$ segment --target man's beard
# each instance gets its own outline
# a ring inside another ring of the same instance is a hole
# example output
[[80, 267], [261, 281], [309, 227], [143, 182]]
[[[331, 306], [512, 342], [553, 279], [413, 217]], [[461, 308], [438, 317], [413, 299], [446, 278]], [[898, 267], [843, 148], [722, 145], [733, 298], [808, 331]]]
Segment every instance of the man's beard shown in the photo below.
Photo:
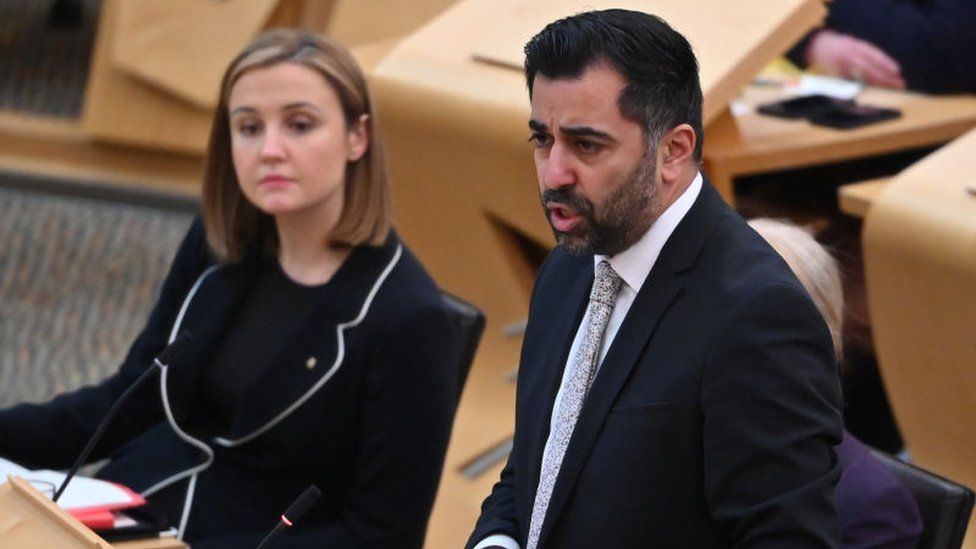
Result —
[[552, 228], [557, 242], [573, 255], [589, 255], [596, 254], [612, 256], [629, 248], [647, 231], [660, 214], [659, 186], [655, 183], [656, 164], [654, 151], [649, 150], [623, 182], [602, 203], [600, 212], [595, 212], [593, 203], [575, 193], [572, 187], [546, 190], [541, 197], [547, 220], [552, 224], [545, 205], [550, 202], [564, 203], [574, 209], [582, 218], [581, 223], [570, 232], [565, 233]]

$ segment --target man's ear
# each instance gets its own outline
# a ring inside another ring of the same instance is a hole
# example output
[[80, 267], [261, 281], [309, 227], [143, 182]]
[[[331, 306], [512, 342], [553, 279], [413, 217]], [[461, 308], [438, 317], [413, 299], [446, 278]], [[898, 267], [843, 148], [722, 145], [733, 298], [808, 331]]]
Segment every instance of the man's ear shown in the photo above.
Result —
[[690, 164], [695, 164], [694, 155], [697, 139], [694, 129], [687, 123], [679, 125], [665, 133], [658, 145], [658, 169], [663, 182], [668, 183], [679, 180]]
[[366, 151], [369, 145], [369, 115], [364, 113], [359, 118], [356, 123], [349, 128], [347, 136], [347, 160], [350, 162], [358, 161]]

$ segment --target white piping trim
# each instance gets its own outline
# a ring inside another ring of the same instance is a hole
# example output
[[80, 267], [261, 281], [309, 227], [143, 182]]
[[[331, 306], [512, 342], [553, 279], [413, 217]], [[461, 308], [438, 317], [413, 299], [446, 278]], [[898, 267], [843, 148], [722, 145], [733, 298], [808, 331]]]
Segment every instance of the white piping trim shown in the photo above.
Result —
[[[140, 495], [144, 497], [148, 497], [160, 490], [188, 476], [191, 478], [184, 504], [177, 537], [182, 540], [189, 515], [195, 490], [197, 474], [210, 466], [214, 458], [213, 450], [204, 443], [188, 435], [179, 427], [174, 418], [168, 398], [167, 381], [168, 367], [157, 360], [156, 364], [160, 367], [160, 386], [161, 398], [167, 420], [178, 436], [191, 445], [204, 452], [208, 458], [201, 464], [171, 476], [143, 491]], [[183, 321], [186, 312], [192, 300], [205, 279], [220, 266], [214, 265], [205, 270], [198, 278], [185, 297], [171, 330], [168, 342], [172, 343], [176, 338]]]
[[208, 276], [220, 266], [214, 265], [204, 271], [198, 278], [185, 297], [172, 328], [168, 339], [168, 343], [174, 342], [181, 326], [186, 312], [190, 303], [204, 280]]
[[160, 386], [163, 406], [168, 422], [179, 437], [192, 446], [202, 451], [207, 457], [204, 462], [196, 466], [171, 476], [159, 482], [141, 493], [142, 497], [148, 497], [159, 490], [189, 476], [191, 479], [184, 505], [177, 537], [182, 540], [193, 498], [197, 474], [207, 469], [214, 460], [214, 452], [208, 445], [192, 437], [183, 431], [175, 421], [167, 395], [167, 379], [168, 367], [162, 367]]
[[195, 489], [198, 476], [195, 472], [190, 478], [184, 502], [183, 512], [178, 530], [177, 537], [181, 540], [183, 539], [189, 516], [193, 504], [193, 500], [195, 493]]
[[369, 310], [376, 294], [400, 259], [403, 247], [399, 243], [394, 255], [377, 279], [366, 298], [356, 318], [349, 322], [341, 323], [336, 327], [337, 347], [337, 354], [335, 360], [329, 370], [302, 396], [291, 405], [261, 427], [246, 436], [236, 439], [229, 439], [221, 437], [214, 438], [214, 442], [225, 447], [234, 447], [253, 440], [278, 424], [308, 400], [330, 380], [342, 365], [345, 355], [345, 348], [344, 333], [346, 329], [356, 327], [362, 322]]

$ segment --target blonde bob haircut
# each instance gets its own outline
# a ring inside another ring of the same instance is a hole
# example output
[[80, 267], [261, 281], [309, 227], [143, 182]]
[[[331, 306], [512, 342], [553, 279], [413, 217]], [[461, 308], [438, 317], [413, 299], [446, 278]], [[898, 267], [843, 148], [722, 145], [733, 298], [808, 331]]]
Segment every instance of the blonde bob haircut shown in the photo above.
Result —
[[240, 77], [249, 71], [282, 63], [291, 63], [310, 68], [319, 73], [338, 96], [347, 129], [352, 129], [366, 113], [368, 147], [359, 160], [347, 163], [342, 214], [326, 245], [341, 247], [383, 244], [391, 228], [391, 199], [383, 145], [379, 135], [379, 127], [362, 71], [347, 50], [332, 40], [297, 30], [279, 29], [261, 34], [232, 61], [223, 76], [218, 103], [211, 130], [202, 190], [203, 216], [209, 244], [222, 262], [239, 262], [251, 247], [257, 245], [277, 249], [278, 241], [273, 219], [250, 203], [242, 193], [233, 164], [228, 103], [231, 90]]
[[790, 222], [766, 218], [758, 218], [749, 221], [749, 225], [761, 235], [786, 262], [811, 297], [814, 303], [825, 320], [830, 332], [836, 356], [840, 360], [842, 353], [842, 335], [844, 304], [843, 288], [838, 264], [832, 255], [821, 245], [817, 242], [809, 231]]

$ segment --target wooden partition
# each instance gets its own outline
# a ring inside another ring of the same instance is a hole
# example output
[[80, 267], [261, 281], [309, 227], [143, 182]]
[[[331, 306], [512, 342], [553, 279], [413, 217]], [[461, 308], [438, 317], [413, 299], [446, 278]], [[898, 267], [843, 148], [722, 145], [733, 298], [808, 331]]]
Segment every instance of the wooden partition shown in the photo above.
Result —
[[[868, 213], [863, 236], [869, 306], [880, 370], [899, 427], [912, 458], [921, 466], [971, 487], [976, 487], [976, 370], [976, 177], [976, 131], [970, 132], [896, 176], [874, 201]], [[976, 520], [969, 527], [965, 547], [976, 547]]]
[[332, 35], [349, 48], [405, 34], [454, 0], [425, 0], [418, 2], [401, 2], [397, 0], [240, 0], [217, 2], [194, 0], [168, 0], [164, 2], [147, 2], [143, 0], [103, 0], [95, 49], [92, 59], [84, 112], [84, 131], [99, 141], [201, 156], [206, 148], [212, 112], [218, 97], [220, 78], [231, 59], [263, 29], [273, 27], [295, 27]]
[[160, 538], [140, 540], [110, 544], [89, 529], [31, 486], [26, 480], [11, 475], [0, 487], [0, 547], [22, 549], [113, 549], [187, 549], [186, 545], [178, 540]]
[[92, 58], [83, 116], [83, 129], [92, 137], [101, 141], [181, 153], [200, 155], [205, 150], [213, 108], [216, 102], [220, 78], [231, 58], [267, 24], [273, 24], [276, 8], [284, 15], [293, 13], [274, 0], [256, 0], [228, 2], [200, 2], [193, 0], [146, 2], [139, 0], [103, 0], [96, 43]]

